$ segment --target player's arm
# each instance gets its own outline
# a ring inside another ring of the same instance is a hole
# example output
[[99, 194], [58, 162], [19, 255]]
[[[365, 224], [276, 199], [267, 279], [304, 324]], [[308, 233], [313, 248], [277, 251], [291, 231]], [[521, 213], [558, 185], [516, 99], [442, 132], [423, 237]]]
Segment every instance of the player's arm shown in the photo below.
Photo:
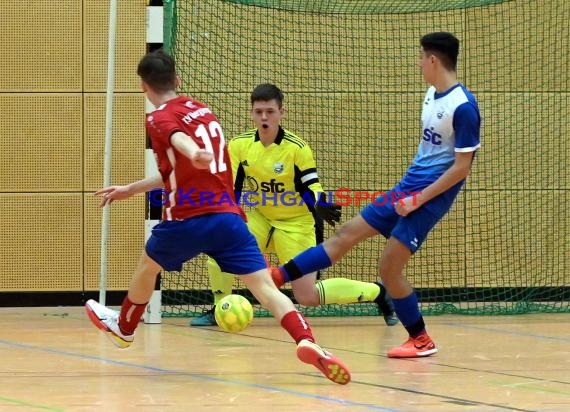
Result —
[[463, 180], [469, 175], [473, 158], [475, 151], [469, 152], [456, 152], [455, 156], [455, 160], [452, 166], [445, 172], [434, 182], [425, 188], [421, 193], [417, 195], [417, 201], [420, 206], [430, 200], [452, 187], [456, 184]]
[[101, 197], [100, 207], [104, 207], [106, 205], [111, 203], [115, 200], [122, 200], [127, 199], [137, 194], [147, 192], [157, 188], [163, 188], [164, 184], [161, 175], [158, 175], [150, 177], [122, 186], [111, 186], [100, 189], [93, 194]]
[[304, 145], [301, 149], [296, 159], [296, 166], [299, 170], [299, 175], [303, 192], [309, 192], [313, 199], [315, 206], [314, 208], [316, 215], [334, 227], [336, 222], [340, 222], [341, 214], [341, 206], [332, 202], [332, 199], [327, 199], [319, 179], [316, 167], [316, 163], [312, 151], [308, 145]]
[[201, 149], [192, 138], [183, 132], [177, 131], [172, 134], [170, 140], [171, 143], [174, 148], [185, 156], [189, 158], [194, 166], [199, 169], [206, 169], [210, 167], [210, 164], [213, 159], [213, 153], [205, 149]]

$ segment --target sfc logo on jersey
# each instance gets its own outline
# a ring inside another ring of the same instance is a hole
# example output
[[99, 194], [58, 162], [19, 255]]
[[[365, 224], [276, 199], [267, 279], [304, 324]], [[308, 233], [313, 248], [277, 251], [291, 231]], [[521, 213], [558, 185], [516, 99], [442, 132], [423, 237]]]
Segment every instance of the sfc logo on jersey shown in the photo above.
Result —
[[278, 162], [274, 164], [274, 169], [273, 169], [275, 173], [279, 174], [283, 172], [284, 170], [284, 164], [282, 162]]

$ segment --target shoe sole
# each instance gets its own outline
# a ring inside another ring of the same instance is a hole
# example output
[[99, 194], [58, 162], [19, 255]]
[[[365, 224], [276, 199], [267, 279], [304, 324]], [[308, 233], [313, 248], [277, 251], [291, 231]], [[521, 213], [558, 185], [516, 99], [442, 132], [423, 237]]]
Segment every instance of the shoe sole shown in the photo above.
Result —
[[90, 306], [86, 302], [85, 306], [86, 312], [89, 318], [94, 325], [95, 326], [102, 331], [103, 331], [110, 341], [117, 347], [123, 349], [129, 347], [132, 342], [128, 342], [119, 337], [112, 332], [98, 317]]
[[408, 354], [400, 353], [394, 353], [388, 352], [387, 356], [390, 358], [412, 358], [427, 357], [432, 355], [438, 352], [438, 348], [432, 348], [434, 349], [429, 349], [424, 351], [420, 351], [413, 353]]
[[351, 379], [351, 375], [347, 367], [338, 359], [328, 353], [326, 357], [319, 353], [319, 351], [310, 346], [299, 346], [297, 349], [297, 355], [298, 359], [305, 363], [313, 365], [323, 373], [323, 375], [333, 382], [338, 384], [345, 385], [349, 383]]

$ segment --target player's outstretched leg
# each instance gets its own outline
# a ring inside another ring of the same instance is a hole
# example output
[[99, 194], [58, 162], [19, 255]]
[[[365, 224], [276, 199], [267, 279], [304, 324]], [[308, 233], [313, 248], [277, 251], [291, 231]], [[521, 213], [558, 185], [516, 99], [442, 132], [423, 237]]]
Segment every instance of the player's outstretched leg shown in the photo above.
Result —
[[321, 371], [332, 382], [344, 385], [350, 382], [351, 378], [350, 372], [344, 363], [329, 352], [325, 351], [317, 344], [307, 339], [304, 339], [299, 342], [297, 346], [297, 356], [303, 363], [311, 364]]
[[241, 279], [264, 308], [268, 309], [297, 344], [297, 356], [302, 362], [313, 365], [325, 375], [331, 381], [338, 384], [347, 384], [350, 380], [350, 373], [345, 364], [333, 355], [316, 344], [310, 325], [301, 313], [295, 307], [293, 303], [289, 298], [276, 288], [265, 268], [249, 275], [244, 275]]
[[128, 347], [134, 341], [134, 334], [128, 335], [123, 334], [120, 329], [118, 323], [119, 313], [99, 303], [92, 299], [86, 301], [85, 308], [88, 316], [94, 325], [101, 330], [105, 332], [107, 336], [115, 346], [123, 349]]

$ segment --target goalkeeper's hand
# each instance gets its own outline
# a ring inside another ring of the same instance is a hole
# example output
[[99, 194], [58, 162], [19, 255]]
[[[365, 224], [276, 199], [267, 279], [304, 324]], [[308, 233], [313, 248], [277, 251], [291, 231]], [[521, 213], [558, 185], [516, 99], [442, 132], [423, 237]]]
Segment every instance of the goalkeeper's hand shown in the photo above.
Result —
[[320, 197], [315, 206], [315, 210], [318, 216], [328, 223], [330, 225], [334, 227], [336, 222], [340, 222], [341, 214], [341, 205], [331, 202], [327, 203], [326, 193], [320, 193]]

